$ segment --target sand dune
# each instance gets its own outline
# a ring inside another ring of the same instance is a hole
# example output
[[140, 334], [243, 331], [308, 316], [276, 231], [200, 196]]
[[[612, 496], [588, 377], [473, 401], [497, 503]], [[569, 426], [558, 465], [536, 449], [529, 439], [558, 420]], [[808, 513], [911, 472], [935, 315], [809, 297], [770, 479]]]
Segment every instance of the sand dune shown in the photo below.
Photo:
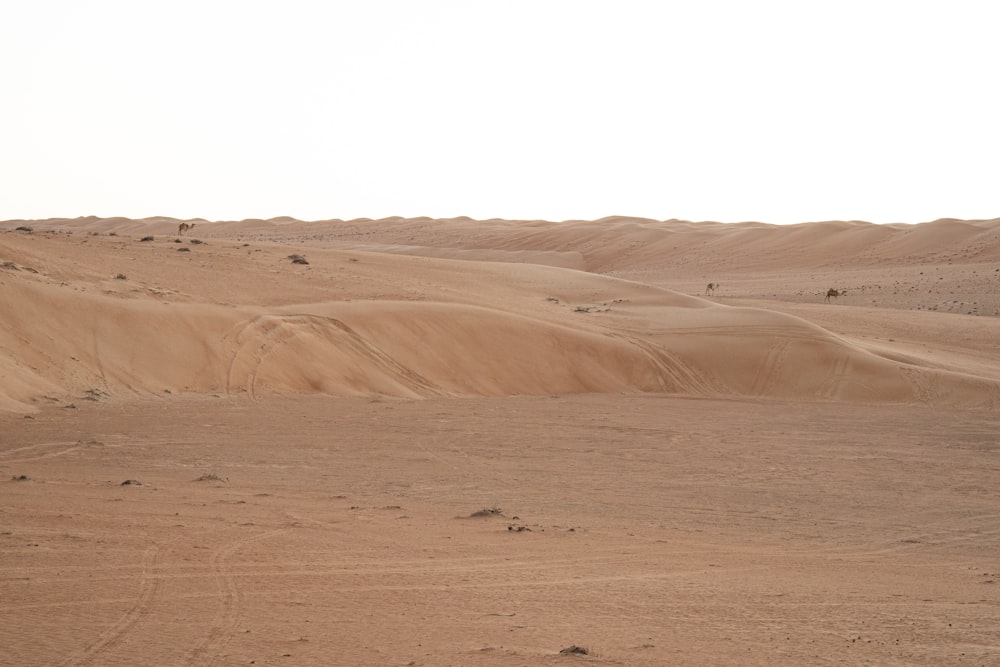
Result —
[[[200, 223], [198, 245], [176, 237], [176, 220], [87, 219], [34, 223], [35, 232], [9, 231], [0, 239], [3, 327], [0, 331], [0, 357], [5, 372], [0, 397], [6, 409], [28, 409], [44, 395], [201, 392], [411, 396], [655, 392], [684, 395], [991, 406], [1000, 405], [1000, 378], [990, 365], [949, 364], [923, 356], [872, 349], [801, 318], [767, 309], [729, 306], [640, 281], [643, 271], [612, 271], [633, 280], [577, 270], [580, 265], [644, 265], [666, 247], [739, 261], [740, 255], [766, 246], [747, 267], [784, 257], [793, 269], [809, 255], [834, 263], [889, 261], [946, 256], [992, 257], [998, 225], [945, 221], [901, 229], [860, 223], [812, 223], [784, 228], [608, 219], [591, 223], [533, 223], [413, 220], [305, 223], [289, 219], [235, 223]], [[306, 269], [287, 261], [293, 250], [312, 255]], [[127, 268], [130, 275], [114, 280], [112, 266]], [[250, 244], [241, 240], [257, 234], [269, 239]], [[159, 236], [145, 243], [136, 238], [147, 231]], [[8, 230], [28, 223], [4, 223]], [[979, 264], [987, 280], [990, 265]]]
[[[561, 222], [449, 219], [188, 221], [196, 226], [181, 239], [173, 218], [91, 218], [0, 222], [0, 640], [11, 665], [555, 665], [987, 665], [999, 662], [997, 461], [1000, 406], [1000, 219], [878, 226], [852, 220], [789, 226], [615, 218]], [[826, 304], [831, 286], [847, 292]]]

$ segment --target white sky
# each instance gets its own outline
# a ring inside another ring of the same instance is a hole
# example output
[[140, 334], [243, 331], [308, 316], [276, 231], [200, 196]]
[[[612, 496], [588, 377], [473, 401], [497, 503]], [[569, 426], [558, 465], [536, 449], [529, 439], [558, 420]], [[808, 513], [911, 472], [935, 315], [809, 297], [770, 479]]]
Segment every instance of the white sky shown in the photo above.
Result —
[[1000, 3], [987, 0], [731, 0], [605, 0], [273, 0], [0, 0], [0, 219], [122, 215], [236, 219], [288, 215], [303, 219], [403, 216], [591, 219], [616, 214], [658, 218], [785, 223], [832, 219], [859, 219], [883, 223], [1000, 216]]

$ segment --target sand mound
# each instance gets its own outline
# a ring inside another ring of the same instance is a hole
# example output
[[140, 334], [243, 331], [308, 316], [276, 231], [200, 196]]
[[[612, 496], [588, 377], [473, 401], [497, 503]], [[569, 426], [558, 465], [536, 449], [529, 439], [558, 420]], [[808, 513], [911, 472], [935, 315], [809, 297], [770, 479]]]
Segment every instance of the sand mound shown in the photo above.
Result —
[[314, 309], [338, 314], [263, 315], [240, 324], [227, 342], [235, 342], [236, 354], [230, 373], [229, 389], [254, 392], [317, 391], [340, 395], [386, 394], [400, 396], [542, 394], [621, 391], [626, 390], [679, 391], [684, 389], [657, 371], [647, 352], [627, 341], [557, 326], [545, 322], [481, 308], [446, 304], [336, 304]]
[[[238, 231], [233, 240], [216, 223], [202, 223], [212, 242], [176, 254], [177, 240], [169, 237], [138, 244], [136, 237], [151, 229], [173, 229], [175, 220], [88, 219], [39, 225], [82, 224], [87, 234], [13, 231], [0, 239], [0, 408], [26, 409], [42, 397], [176, 392], [248, 393], [321, 393], [354, 396], [531, 395], [600, 392], [664, 392], [692, 396], [752, 396], [809, 400], [923, 402], [954, 405], [1000, 405], [994, 367], [897, 350], [836, 334], [805, 319], [755, 307], [731, 307], [659, 287], [574, 269], [617, 251], [619, 265], [648, 261], [649, 251], [642, 243], [715, 245], [724, 250], [765, 244], [762, 234], [771, 238], [768, 253], [789, 252], [810, 245], [829, 255], [839, 248], [843, 257], [869, 247], [911, 239], [905, 253], [949, 241], [967, 249], [997, 228], [946, 221], [904, 229], [877, 227], [866, 223], [815, 223], [781, 230], [762, 225], [698, 225], [608, 218], [594, 223], [437, 222], [431, 219], [372, 221], [374, 235], [406, 235], [418, 242], [375, 251], [380, 243], [353, 239], [342, 243], [326, 238], [344, 232], [337, 222], [312, 226], [290, 219], [221, 224]], [[279, 230], [284, 235], [302, 233], [302, 241], [251, 245], [242, 241], [242, 234]], [[479, 249], [443, 247], [457, 228], [467, 228], [483, 247]], [[309, 252], [310, 265], [293, 268], [287, 259], [291, 251]], [[128, 266], [130, 276], [110, 274], [108, 266]], [[364, 223], [338, 223], [358, 230]]]
[[[19, 270], [16, 262], [1, 275], [4, 326], [0, 331], [1, 400], [4, 409], [24, 409], [44, 395], [68, 396], [179, 392], [248, 393], [253, 396], [278, 393], [406, 396], [661, 392], [686, 395], [997, 405], [997, 380], [922, 364], [920, 359], [876, 354], [803, 319], [761, 309], [728, 307], [668, 290], [560, 267], [370, 255], [356, 267], [360, 277], [350, 299], [274, 304], [283, 289], [293, 295], [306, 274], [271, 270], [272, 291], [265, 297], [261, 284], [232, 268], [258, 261], [251, 254], [233, 256], [234, 246], [199, 250], [206, 276], [220, 270], [219, 281], [245, 282], [244, 303], [222, 304], [195, 293], [156, 289], [115, 290], [114, 280], [95, 280], [96, 267], [111, 261], [106, 254], [126, 246], [60, 235], [3, 246], [7, 255], [45, 267], [42, 271]], [[159, 280], [195, 266], [193, 259], [179, 265], [171, 243], [143, 247], [145, 267], [153, 271], [161, 261]], [[424, 285], [416, 300], [374, 298], [361, 287], [381, 280]], [[73, 248], [84, 248], [92, 267], [83, 266]], [[262, 307], [246, 297], [261, 288]], [[333, 255], [319, 257], [318, 264], [334, 262]], [[342, 263], [331, 274], [344, 275]]]

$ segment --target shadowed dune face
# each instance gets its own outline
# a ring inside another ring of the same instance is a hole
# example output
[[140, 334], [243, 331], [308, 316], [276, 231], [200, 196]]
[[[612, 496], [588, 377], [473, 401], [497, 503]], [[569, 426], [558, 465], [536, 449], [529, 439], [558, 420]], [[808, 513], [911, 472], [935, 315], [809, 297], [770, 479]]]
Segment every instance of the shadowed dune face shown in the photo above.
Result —
[[[863, 247], [942, 253], [949, 243], [993, 256], [984, 238], [996, 235], [997, 225], [942, 222], [909, 228], [878, 227], [861, 223], [816, 223], [785, 228], [614, 220], [591, 223], [533, 223], [409, 220], [306, 224], [290, 220], [199, 224], [212, 241], [180, 244], [167, 236], [140, 245], [137, 237], [145, 231], [176, 232], [176, 222], [166, 218], [142, 222], [114, 219], [80, 222], [87, 235], [68, 222], [29, 232], [8, 231], [0, 239], [0, 309], [5, 315], [0, 334], [1, 404], [7, 409], [28, 409], [43, 394], [205, 392], [264, 394], [305, 393], [408, 396], [655, 392], [697, 396], [739, 396], [873, 402], [926, 402], [976, 406], [998, 404], [998, 378], [988, 367], [981, 373], [916, 356], [877, 351], [801, 318], [766, 309], [730, 307], [668, 289], [572, 268], [571, 255], [588, 265], [640, 266], [665, 245], [709, 244], [696, 257], [703, 266], [712, 252], [724, 257], [736, 247], [768, 247], [771, 254], [806, 245], [827, 257], [855, 258]], [[480, 247], [472, 261], [463, 247], [448, 259], [448, 242], [464, 229]], [[254, 234], [282, 235], [283, 242], [250, 245], [241, 239]], [[292, 266], [287, 259], [292, 249], [311, 255], [309, 267]], [[371, 236], [363, 252], [348, 238], [362, 230]], [[387, 245], [381, 253], [376, 238], [399, 242], [405, 236], [412, 245]], [[727, 279], [726, 290], [739, 291], [739, 282]]]
[[503, 313], [469, 306], [390, 304], [358, 311], [351, 308], [327, 307], [339, 313], [341, 319], [313, 314], [261, 316], [237, 326], [236, 342], [238, 346], [230, 372], [229, 391], [270, 392], [280, 393], [317, 391], [338, 395], [362, 395], [379, 394], [413, 397], [445, 395], [486, 395], [574, 393], [621, 391], [657, 391], [680, 392], [686, 388], [658, 370], [647, 351], [626, 341]]

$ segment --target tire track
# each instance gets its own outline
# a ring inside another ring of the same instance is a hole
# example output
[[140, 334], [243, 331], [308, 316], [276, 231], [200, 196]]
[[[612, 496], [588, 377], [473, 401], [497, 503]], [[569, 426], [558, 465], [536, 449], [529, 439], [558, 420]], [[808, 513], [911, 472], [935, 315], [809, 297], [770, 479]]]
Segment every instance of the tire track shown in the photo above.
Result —
[[728, 327], [688, 327], [673, 329], [651, 330], [652, 335], [715, 337], [727, 339], [751, 337], [776, 338], [814, 342], [823, 341], [835, 342], [845, 344], [841, 339], [829, 331], [818, 327], [814, 330], [797, 328], [790, 326], [743, 325], [735, 325]]
[[767, 394], [776, 384], [790, 341], [786, 339], [782, 339], [771, 345], [754, 378], [750, 391], [751, 395], [759, 396]]
[[236, 348], [228, 367], [226, 385], [227, 393], [233, 394], [239, 372], [246, 373], [247, 380], [238, 387], [237, 391], [246, 389], [251, 398], [256, 400], [258, 375], [267, 358], [279, 351], [285, 345], [304, 334], [311, 334], [334, 348], [351, 352], [371, 362], [386, 374], [420, 395], [440, 396], [445, 394], [439, 387], [418, 373], [397, 361], [383, 350], [365, 339], [345, 323], [337, 319], [306, 314], [280, 316], [264, 315], [244, 323], [227, 337], [233, 339]]
[[850, 380], [851, 376], [848, 372], [851, 360], [849, 355], [841, 353], [837, 355], [836, 360], [832, 366], [830, 371], [822, 383], [818, 393], [820, 397], [827, 399], [836, 399], [843, 383]]
[[659, 391], [674, 392], [683, 390], [703, 395], [717, 394], [718, 388], [713, 386], [703, 375], [689, 366], [684, 362], [658, 345], [620, 333], [607, 333], [610, 337], [622, 339], [642, 351], [647, 358], [658, 372], [660, 384]]
[[[24, 462], [56, 457], [80, 449], [82, 445], [78, 442], [70, 445], [64, 442], [53, 442], [51, 443], [40, 443], [11, 449], [0, 453], [0, 461], [7, 462]], [[42, 450], [42, 452], [36, 455], [18, 456], [18, 454], [29, 452], [35, 450]], [[51, 447], [52, 451], [43, 451]]]
[[221, 600], [220, 607], [213, 620], [206, 637], [189, 655], [189, 663], [200, 665], [216, 665], [216, 658], [225, 648], [233, 636], [241, 618], [244, 601], [244, 595], [237, 582], [237, 578], [229, 561], [238, 551], [248, 545], [268, 538], [286, 531], [286, 527], [231, 542], [214, 551], [210, 559], [212, 574], [217, 583], [218, 596]]
[[377, 363], [391, 374], [402, 380], [413, 389], [425, 394], [438, 395], [445, 395], [436, 385], [418, 373], [398, 362], [380, 348], [372, 344], [342, 321], [332, 318], [319, 318], [315, 316], [297, 316], [320, 320], [334, 326], [347, 335], [352, 347]]
[[889, 555], [909, 551], [945, 548], [967, 544], [976, 540], [997, 542], [1000, 538], [1000, 514], [985, 514], [954, 520], [945, 520], [937, 522], [938, 530], [923, 531], [880, 548], [870, 549], [852, 549], [839, 555], [863, 558], [874, 555]]
[[157, 575], [159, 556], [159, 548], [155, 545], [146, 549], [143, 558], [138, 595], [132, 607], [123, 614], [113, 626], [104, 632], [78, 655], [71, 657], [61, 664], [67, 667], [100, 664], [95, 662], [99, 657], [121, 644], [136, 625], [148, 615], [150, 607], [160, 586], [160, 580]]

